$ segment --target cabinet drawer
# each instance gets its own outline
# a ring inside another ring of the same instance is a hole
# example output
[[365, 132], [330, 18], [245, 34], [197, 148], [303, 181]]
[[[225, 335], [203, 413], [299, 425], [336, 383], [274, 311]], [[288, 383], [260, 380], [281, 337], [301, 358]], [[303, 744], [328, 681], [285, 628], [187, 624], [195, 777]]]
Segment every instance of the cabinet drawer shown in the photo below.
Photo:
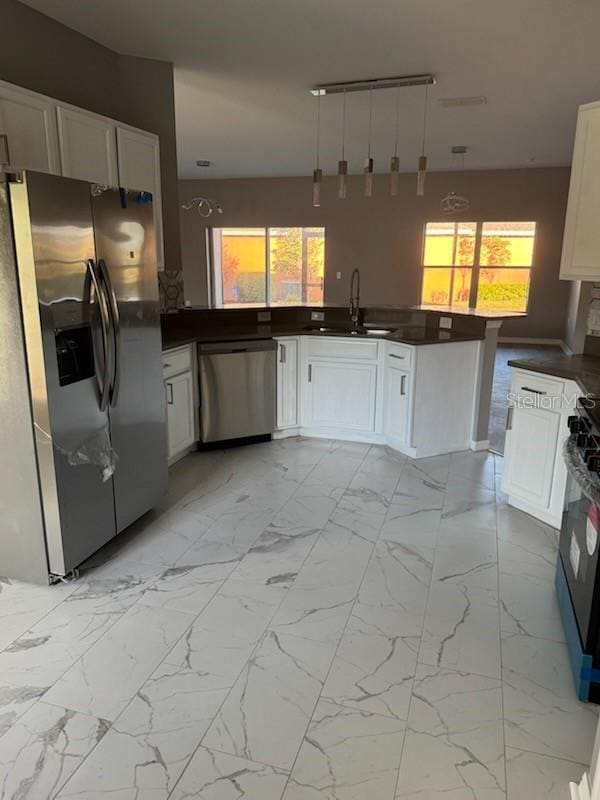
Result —
[[186, 346], [173, 349], [163, 352], [162, 356], [163, 372], [163, 377], [167, 378], [183, 372], [192, 370], [191, 355], [191, 346]]
[[412, 365], [413, 355], [413, 349], [404, 345], [393, 343], [386, 343], [386, 361], [389, 366], [394, 366], [401, 369], [407, 369]]
[[512, 393], [519, 398], [531, 400], [532, 405], [544, 408], [551, 408], [557, 411], [561, 410], [563, 398], [565, 391], [565, 382], [559, 379], [527, 371], [515, 370], [512, 383]]
[[309, 337], [307, 345], [307, 353], [309, 357], [357, 360], [377, 360], [378, 356], [378, 342], [374, 341], [366, 341], [353, 339], [318, 337]]

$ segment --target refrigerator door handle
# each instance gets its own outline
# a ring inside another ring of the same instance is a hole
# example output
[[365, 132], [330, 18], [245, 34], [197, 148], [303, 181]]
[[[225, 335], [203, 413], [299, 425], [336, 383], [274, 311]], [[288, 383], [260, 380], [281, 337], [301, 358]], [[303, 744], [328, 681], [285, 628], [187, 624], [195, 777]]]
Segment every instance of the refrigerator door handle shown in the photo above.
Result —
[[[108, 405], [109, 399], [110, 384], [109, 377], [109, 367], [110, 357], [108, 308], [106, 304], [105, 296], [102, 290], [96, 273], [94, 261], [89, 258], [86, 263], [86, 269], [91, 281], [99, 308], [100, 316], [103, 358], [104, 362], [104, 373], [102, 379], [101, 385], [99, 385], [100, 393], [100, 410], [105, 411]], [[91, 306], [91, 293], [90, 291], [89, 300]]]
[[116, 404], [119, 392], [121, 355], [120, 340], [121, 335], [120, 324], [120, 314], [116, 295], [110, 278], [110, 274], [104, 259], [99, 259], [99, 267], [107, 297], [107, 303], [110, 313], [113, 342], [113, 351], [114, 357], [112, 382], [110, 389], [110, 403], [113, 408]]

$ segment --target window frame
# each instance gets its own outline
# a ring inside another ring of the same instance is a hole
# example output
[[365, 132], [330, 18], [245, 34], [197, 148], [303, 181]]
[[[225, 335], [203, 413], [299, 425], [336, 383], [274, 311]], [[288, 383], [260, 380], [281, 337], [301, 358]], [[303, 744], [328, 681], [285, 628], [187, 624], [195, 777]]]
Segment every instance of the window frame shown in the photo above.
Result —
[[[323, 275], [321, 279], [322, 300], [319, 305], [309, 304], [315, 307], [322, 307], [324, 299], [325, 263], [327, 249], [326, 244], [326, 226], [309, 226], [290, 225], [286, 226], [229, 226], [229, 228], [220, 226], [207, 226], [206, 231], [207, 273], [207, 281], [208, 293], [212, 307], [229, 309], [254, 307], [285, 308], [294, 306], [271, 302], [271, 246], [272, 230], [297, 229], [302, 230], [302, 255], [300, 289], [301, 296], [299, 305], [308, 306], [308, 290], [315, 285], [308, 283], [308, 241], [312, 238], [322, 238], [319, 234], [308, 232], [316, 228], [322, 230], [323, 248]], [[232, 228], [239, 230], [262, 230], [264, 234], [265, 251], [264, 274], [265, 299], [264, 303], [243, 304], [223, 303], [223, 275], [222, 271], [221, 236], [216, 235], [218, 231], [226, 231]]]
[[[473, 264], [466, 268], [471, 269], [471, 282], [469, 296], [468, 308], [477, 309], [477, 300], [482, 269], [529, 270], [529, 281], [527, 287], [527, 295], [524, 311], [507, 311], [507, 313], [528, 313], [531, 290], [531, 277], [536, 261], [539, 224], [537, 220], [526, 219], [516, 220], [507, 220], [504, 218], [492, 220], [488, 219], [482, 220], [450, 220], [455, 226], [454, 230], [453, 261], [455, 261], [456, 248], [458, 239], [458, 226], [462, 224], [475, 224]], [[483, 229], [485, 224], [506, 223], [529, 223], [534, 225], [531, 265], [481, 265], [481, 253], [483, 238]], [[423, 303], [423, 286], [425, 278], [425, 270], [432, 269], [449, 269], [451, 273], [449, 299], [452, 300], [454, 293], [454, 271], [462, 265], [425, 265], [425, 249], [427, 238], [427, 225], [449, 221], [445, 220], [427, 220], [423, 227], [423, 234], [421, 264], [421, 305], [437, 305], [430, 303]], [[448, 305], [454, 305], [451, 301]], [[445, 307], [441, 303], [440, 308]]]

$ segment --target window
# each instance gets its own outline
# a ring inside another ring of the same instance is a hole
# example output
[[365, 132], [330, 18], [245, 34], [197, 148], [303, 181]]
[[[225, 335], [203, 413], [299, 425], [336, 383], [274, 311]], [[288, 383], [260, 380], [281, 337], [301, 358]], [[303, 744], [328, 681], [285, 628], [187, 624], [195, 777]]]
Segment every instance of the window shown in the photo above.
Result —
[[325, 228], [282, 227], [278, 228], [216, 228], [212, 230], [212, 273], [215, 305], [230, 307], [260, 305], [278, 306], [293, 305], [321, 305], [323, 301], [324, 257]]
[[533, 259], [536, 229], [536, 222], [431, 222], [426, 224], [423, 260], [422, 304], [453, 305], [484, 310], [526, 312]]

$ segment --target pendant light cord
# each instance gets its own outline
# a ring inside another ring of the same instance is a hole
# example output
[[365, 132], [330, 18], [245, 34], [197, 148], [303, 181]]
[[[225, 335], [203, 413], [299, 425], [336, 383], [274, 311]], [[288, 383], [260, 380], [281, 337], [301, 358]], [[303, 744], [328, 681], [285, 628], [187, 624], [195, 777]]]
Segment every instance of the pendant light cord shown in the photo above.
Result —
[[341, 157], [342, 161], [345, 161], [345, 141], [346, 119], [346, 92], [344, 89], [343, 96], [342, 121], [342, 140]]
[[428, 98], [428, 84], [425, 84], [424, 104], [423, 117], [423, 124], [422, 147], [422, 155], [425, 155], [425, 149], [427, 126], [427, 120]]
[[394, 153], [394, 157], [397, 157], [398, 153], [399, 124], [400, 97], [400, 84], [398, 84], [397, 90], [396, 105], [395, 128], [395, 138]]
[[371, 87], [370, 92], [369, 117], [368, 140], [368, 158], [371, 158], [371, 147], [372, 127], [373, 105], [373, 90]]
[[320, 165], [320, 99], [321, 97], [320, 92], [317, 95], [317, 103], [316, 120], [317, 124], [316, 141], [316, 168], [319, 169]]

